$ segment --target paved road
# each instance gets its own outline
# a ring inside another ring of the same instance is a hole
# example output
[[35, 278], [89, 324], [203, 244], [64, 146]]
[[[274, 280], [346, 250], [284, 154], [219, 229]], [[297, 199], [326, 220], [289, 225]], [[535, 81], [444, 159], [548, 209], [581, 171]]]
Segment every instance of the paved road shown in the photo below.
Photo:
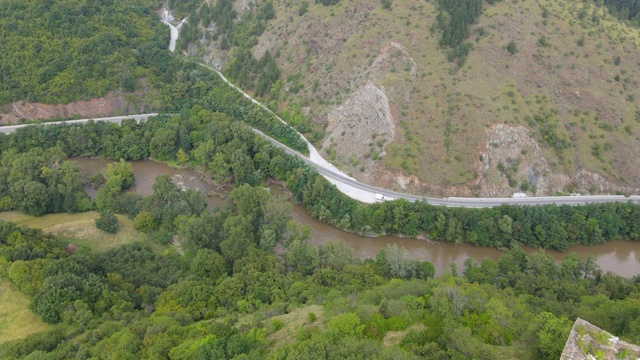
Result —
[[134, 119], [138, 122], [145, 120], [150, 117], [159, 115], [156, 113], [150, 113], [148, 114], [144, 114], [124, 116], [111, 117], [88, 119], [68, 120], [66, 121], [50, 122], [39, 124], [27, 124], [4, 126], [0, 126], [0, 132], [3, 133], [8, 134], [13, 132], [20, 128], [36, 125], [49, 125], [70, 124], [85, 123], [91, 120], [96, 121], [119, 123], [126, 119]]
[[389, 199], [397, 199], [402, 198], [412, 201], [425, 201], [430, 204], [454, 207], [481, 208], [490, 207], [494, 207], [506, 204], [511, 205], [544, 205], [548, 204], [567, 205], [584, 205], [590, 203], [623, 202], [632, 201], [635, 203], [640, 203], [640, 196], [632, 196], [628, 198], [621, 195], [570, 196], [542, 197], [512, 198], [442, 198], [426, 197], [400, 193], [372, 186], [362, 183], [341, 175], [323, 167], [313, 162], [301, 154], [287, 147], [259, 131], [253, 130], [277, 146], [284, 149], [287, 153], [297, 156], [316, 169], [322, 175], [358, 189], [380, 194]]
[[[640, 196], [635, 195], [628, 198], [621, 195], [570, 196], [558, 197], [499, 198], [434, 198], [400, 193], [364, 184], [315, 162], [264, 134], [258, 130], [254, 129], [256, 133], [262, 136], [275, 145], [283, 149], [289, 154], [297, 156], [317, 170], [321, 175], [340, 183], [361, 190], [382, 195], [387, 199], [397, 199], [402, 198], [412, 201], [425, 201], [430, 204], [455, 207], [479, 208], [500, 206], [504, 204], [515, 205], [535, 205], [552, 204], [583, 205], [589, 203], [622, 202], [632, 201], [640, 204]], [[91, 120], [118, 123], [126, 119], [134, 119], [138, 122], [157, 115], [156, 113], [137, 115], [77, 120], [43, 123], [42, 125], [85, 123]], [[38, 125], [40, 124], [24, 124], [0, 127], [0, 132], [7, 134], [11, 133], [22, 127]]]
[[[337, 185], [340, 190], [347, 194], [344, 188], [349, 187], [370, 193], [363, 200], [361, 196], [348, 195], [362, 201], [370, 200], [376, 194], [380, 194], [389, 200], [402, 198], [412, 201], [426, 201], [430, 204], [457, 207], [479, 208], [500, 206], [504, 204], [517, 205], [539, 205], [552, 204], [583, 205], [589, 203], [622, 202], [631, 201], [635, 203], [640, 203], [640, 196], [630, 196], [632, 197], [602, 195], [590, 196], [543, 197], [511, 198], [433, 198], [400, 193], [376, 187], [361, 183], [341, 172], [334, 166], [324, 159], [304, 136], [300, 135], [307, 143], [310, 153], [310, 159], [289, 148], [255, 129], [253, 130], [277, 146], [284, 149], [287, 153], [297, 156], [316, 169], [323, 176]], [[266, 106], [229, 81], [218, 69], [204, 64], [198, 64], [213, 71], [219, 75], [222, 80], [251, 101], [270, 113], [285, 125], [287, 123]]]

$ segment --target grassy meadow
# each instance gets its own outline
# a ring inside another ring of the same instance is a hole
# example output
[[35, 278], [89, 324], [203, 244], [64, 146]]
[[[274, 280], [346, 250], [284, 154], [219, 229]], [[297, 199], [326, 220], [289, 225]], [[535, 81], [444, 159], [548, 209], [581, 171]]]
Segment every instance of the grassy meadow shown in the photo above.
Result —
[[39, 316], [29, 310], [28, 306], [30, 301], [28, 297], [16, 289], [8, 280], [0, 278], [0, 344], [4, 343], [8, 341], [23, 339], [29, 335], [35, 333], [52, 329], [53, 325], [46, 324], [41, 320]]
[[0, 219], [13, 222], [21, 226], [24, 226], [41, 229], [46, 233], [57, 237], [62, 240], [72, 242], [81, 247], [87, 247], [96, 252], [102, 252], [118, 246], [136, 241], [146, 240], [147, 236], [133, 228], [133, 222], [125, 216], [120, 215], [116, 215], [119, 222], [119, 229], [117, 233], [113, 234], [107, 233], [96, 228], [94, 222], [100, 213], [93, 211], [88, 212], [71, 214], [67, 213], [51, 214], [40, 217], [35, 217], [16, 212], [4, 212], [0, 213]]

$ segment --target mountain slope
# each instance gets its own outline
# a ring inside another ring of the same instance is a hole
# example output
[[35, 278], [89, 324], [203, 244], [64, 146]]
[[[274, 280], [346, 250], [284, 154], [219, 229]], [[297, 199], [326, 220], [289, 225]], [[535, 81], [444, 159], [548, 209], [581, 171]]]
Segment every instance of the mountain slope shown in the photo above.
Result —
[[80, 115], [92, 116], [144, 109], [145, 105], [156, 109], [163, 108], [167, 101], [158, 94], [169, 83], [173, 81], [174, 71], [170, 55], [166, 50], [170, 33], [153, 12], [161, 3], [155, 0], [90, 1], [70, 0], [48, 1], [29, 1], [5, 0], [0, 8], [0, 42], [3, 50], [0, 54], [0, 122], [14, 122], [21, 118], [31, 119]]
[[[330, 6], [309, 2], [278, 1], [253, 3], [237, 1], [233, 3], [241, 22], [253, 8], [274, 10], [252, 40], [242, 41], [244, 48], [250, 47], [255, 59], [274, 59], [281, 74], [265, 95], [282, 112], [295, 110], [310, 122], [309, 135], [336, 164], [360, 180], [407, 191], [445, 195], [509, 196], [512, 192], [526, 192], [533, 196], [561, 192], [635, 192], [640, 184], [639, 114], [637, 110], [638, 86], [638, 29], [614, 18], [606, 8], [579, 1], [542, 0], [484, 3], [481, 15], [468, 29], [468, 56], [453, 53], [449, 46], [440, 47], [443, 30], [451, 17], [435, 3], [414, 0], [387, 2], [374, 0], [342, 1]], [[215, 23], [190, 46], [190, 52], [223, 66], [247, 55], [234, 46], [237, 36], [232, 37], [230, 50], [221, 51]]]

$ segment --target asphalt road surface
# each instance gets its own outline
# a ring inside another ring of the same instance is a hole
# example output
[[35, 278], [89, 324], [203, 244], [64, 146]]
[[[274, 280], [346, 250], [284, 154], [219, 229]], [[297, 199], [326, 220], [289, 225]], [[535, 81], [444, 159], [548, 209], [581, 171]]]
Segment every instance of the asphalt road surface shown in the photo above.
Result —
[[402, 198], [412, 201], [425, 201], [430, 204], [454, 207], [481, 208], [505, 205], [546, 205], [550, 204], [563, 205], [584, 205], [590, 203], [625, 202], [630, 201], [636, 203], [640, 203], [640, 196], [635, 195], [628, 197], [621, 195], [605, 195], [538, 197], [512, 198], [436, 198], [400, 193], [368, 185], [354, 180], [332, 171], [314, 163], [303, 155], [287, 147], [259, 131], [254, 129], [254, 131], [264, 137], [275, 145], [284, 149], [287, 153], [297, 156], [316, 169], [322, 175], [348, 185], [363, 190], [382, 195], [387, 199], [397, 199]]
[[[300, 153], [289, 148], [254, 128], [254, 131], [275, 145], [283, 149], [289, 154], [297, 156], [313, 167], [323, 176], [350, 187], [375, 194], [380, 194], [387, 200], [404, 198], [409, 201], [425, 201], [430, 204], [454, 207], [480, 208], [504, 205], [545, 205], [549, 204], [564, 205], [584, 205], [590, 203], [625, 202], [630, 201], [640, 204], [640, 196], [634, 195], [627, 197], [620, 195], [604, 195], [570, 196], [510, 198], [442, 198], [426, 197], [400, 193], [368, 185], [354, 180], [314, 162]], [[7, 134], [11, 133], [22, 127], [40, 125], [51, 125], [85, 123], [91, 120], [116, 123], [120, 123], [125, 119], [134, 119], [138, 122], [157, 115], [156, 113], [146, 114], [90, 119], [84, 119], [34, 124], [13, 125], [0, 127], [0, 132]]]
[[126, 119], [134, 119], [138, 122], [145, 120], [150, 117], [158, 115], [157, 113], [151, 113], [149, 114], [145, 114], [122, 116], [101, 118], [87, 119], [70, 120], [64, 121], [50, 122], [38, 124], [24, 124], [18, 125], [0, 126], [0, 132], [3, 133], [8, 134], [13, 132], [20, 128], [37, 125], [49, 125], [72, 124], [85, 123], [91, 120], [96, 121], [119, 123]]

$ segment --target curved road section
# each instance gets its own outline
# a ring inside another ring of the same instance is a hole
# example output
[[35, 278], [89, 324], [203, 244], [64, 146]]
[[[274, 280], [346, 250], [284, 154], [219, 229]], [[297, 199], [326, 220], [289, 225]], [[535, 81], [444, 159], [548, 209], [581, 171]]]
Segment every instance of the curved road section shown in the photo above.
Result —
[[264, 137], [275, 145], [284, 149], [287, 153], [297, 156], [313, 167], [330, 182], [336, 184], [339, 189], [348, 195], [347, 191], [343, 191], [337, 184], [344, 185], [364, 191], [370, 194], [374, 201], [364, 201], [367, 202], [372, 202], [376, 201], [375, 194], [383, 195], [384, 200], [390, 200], [402, 198], [411, 201], [425, 201], [430, 204], [453, 207], [480, 208], [493, 207], [504, 205], [547, 205], [551, 204], [562, 205], [583, 205], [591, 203], [624, 202], [631, 201], [635, 203], [640, 203], [640, 196], [635, 195], [628, 197], [621, 195], [566, 196], [544, 197], [506, 198], [437, 198], [406, 194], [380, 188], [361, 183], [353, 179], [327, 169], [315, 163], [301, 154], [287, 147], [259, 131], [254, 129], [254, 131]]
[[[629, 197], [604, 195], [592, 196], [539, 197], [527, 198], [450, 198], [445, 199], [419, 196], [400, 193], [364, 184], [342, 172], [321, 156], [317, 150], [302, 134], [298, 133], [307, 144], [310, 154], [309, 159], [287, 147], [254, 128], [255, 132], [266, 138], [275, 145], [284, 149], [288, 153], [299, 157], [312, 166], [322, 175], [342, 192], [353, 199], [368, 203], [402, 198], [412, 201], [425, 201], [431, 204], [455, 207], [461, 207], [478, 208], [499, 206], [504, 204], [519, 205], [541, 205], [552, 204], [583, 205], [588, 203], [619, 202], [632, 201], [636, 203], [640, 202], [640, 197], [636, 196]], [[261, 107], [285, 125], [289, 125], [265, 105], [258, 101], [231, 82], [215, 67], [196, 62], [201, 66], [215, 72], [223, 81], [255, 104]]]
[[[590, 203], [625, 202], [631, 201], [635, 203], [640, 203], [640, 196], [636, 195], [628, 197], [617, 195], [571, 196], [543, 197], [508, 198], [442, 198], [426, 197], [396, 192], [368, 185], [360, 182], [337, 171], [333, 167], [328, 167], [321, 162], [315, 161], [289, 148], [270, 137], [257, 130], [252, 130], [289, 154], [299, 157], [306, 163], [313, 167], [330, 182], [336, 185], [339, 190], [354, 199], [369, 203], [380, 201], [399, 199], [405, 199], [409, 201], [425, 201], [430, 204], [453, 207], [477, 208], [494, 207], [502, 205], [546, 205], [550, 204], [563, 205], [584, 205]], [[35, 124], [28, 124], [5, 126], [0, 127], [0, 133], [9, 134], [25, 126], [76, 124], [91, 121], [100, 121], [120, 124], [124, 119], [133, 119], [139, 122], [159, 114], [146, 114], [101, 118], [64, 121]]]

